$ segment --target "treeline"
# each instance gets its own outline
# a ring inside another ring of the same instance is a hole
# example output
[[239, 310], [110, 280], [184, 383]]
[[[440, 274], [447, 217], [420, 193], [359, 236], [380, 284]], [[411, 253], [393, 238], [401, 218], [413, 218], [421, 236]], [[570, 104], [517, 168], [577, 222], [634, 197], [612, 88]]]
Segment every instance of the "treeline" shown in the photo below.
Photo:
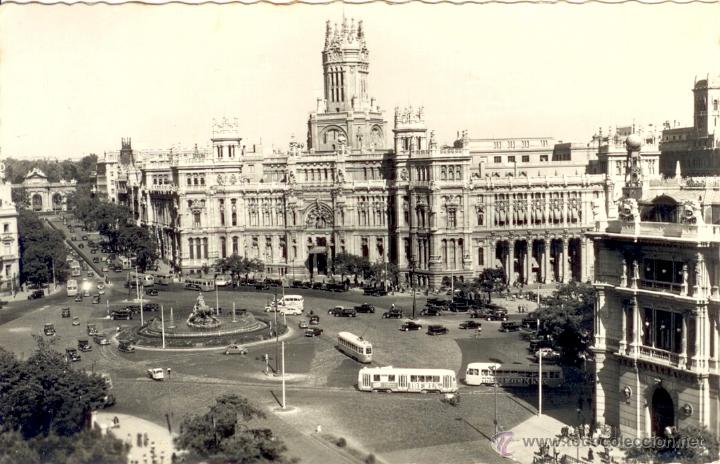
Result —
[[62, 233], [46, 226], [36, 213], [21, 208], [18, 212], [18, 221], [20, 264], [20, 283], [27, 283], [36, 286], [41, 286], [53, 281], [53, 273], [57, 282], [64, 282], [67, 274], [67, 252]]
[[87, 188], [78, 188], [76, 192], [68, 196], [68, 210], [72, 211], [88, 230], [96, 230], [106, 238], [108, 249], [117, 254], [135, 258], [139, 270], [143, 272], [152, 266], [158, 258], [158, 244], [155, 236], [151, 234], [148, 228], [137, 226], [132, 219], [131, 213], [126, 206], [104, 201], [94, 195]]
[[47, 176], [50, 182], [58, 182], [62, 179], [69, 180], [75, 179], [79, 184], [88, 183], [93, 183], [97, 160], [97, 155], [92, 154], [83, 157], [79, 160], [33, 160], [9, 158], [4, 158], [6, 177], [7, 182], [18, 184], [22, 182], [26, 174], [34, 168], [39, 168]]

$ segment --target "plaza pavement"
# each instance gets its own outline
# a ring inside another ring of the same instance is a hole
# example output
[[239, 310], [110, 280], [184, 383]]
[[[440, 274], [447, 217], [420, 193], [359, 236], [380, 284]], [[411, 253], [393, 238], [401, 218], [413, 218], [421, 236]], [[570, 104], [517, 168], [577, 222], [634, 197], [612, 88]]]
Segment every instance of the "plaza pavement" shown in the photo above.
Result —
[[[170, 432], [168, 428], [132, 415], [110, 412], [94, 412], [92, 422], [101, 428], [131, 446], [128, 455], [128, 464], [171, 463], [172, 454], [177, 452], [173, 443], [173, 438], [177, 435]], [[137, 434], [143, 434], [143, 446], [138, 446]], [[144, 434], [148, 435], [147, 445], [144, 444]], [[114, 425], [114, 418], [118, 419], [117, 425]]]

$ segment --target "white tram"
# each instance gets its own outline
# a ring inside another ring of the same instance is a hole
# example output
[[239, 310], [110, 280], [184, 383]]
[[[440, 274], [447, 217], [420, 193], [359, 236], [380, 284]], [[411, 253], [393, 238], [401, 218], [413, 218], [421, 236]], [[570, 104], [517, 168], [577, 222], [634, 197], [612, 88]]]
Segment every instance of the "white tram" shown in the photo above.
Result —
[[370, 363], [372, 360], [372, 344], [363, 338], [349, 332], [339, 332], [337, 339], [337, 345], [338, 350], [344, 353], [348, 356], [362, 363]]
[[[538, 384], [539, 372], [539, 365], [522, 366], [516, 365], [503, 365], [495, 363], [468, 363], [464, 380], [467, 385], [494, 385], [496, 381], [498, 386], [507, 387], [524, 387], [535, 386]], [[557, 387], [563, 384], [564, 378], [563, 371], [561, 367], [554, 365], [544, 365], [542, 369], [542, 382], [543, 386], [552, 387]]]
[[455, 371], [447, 369], [429, 369], [397, 368], [387, 366], [374, 368], [366, 367], [361, 369], [358, 374], [358, 389], [362, 391], [368, 391], [381, 390], [395, 392], [428, 392], [433, 391], [445, 393], [452, 393], [457, 392], [457, 383]]

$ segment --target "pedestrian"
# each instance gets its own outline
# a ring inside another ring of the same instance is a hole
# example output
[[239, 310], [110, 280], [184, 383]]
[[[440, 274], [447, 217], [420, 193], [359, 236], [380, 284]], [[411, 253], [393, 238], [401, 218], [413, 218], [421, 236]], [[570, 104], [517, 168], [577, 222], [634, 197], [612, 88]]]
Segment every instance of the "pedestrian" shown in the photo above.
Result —
[[167, 369], [168, 378], [170, 378], [172, 370], [169, 366]]
[[589, 448], [588, 451], [587, 460], [591, 462], [594, 461], [594, 454], [592, 448]]

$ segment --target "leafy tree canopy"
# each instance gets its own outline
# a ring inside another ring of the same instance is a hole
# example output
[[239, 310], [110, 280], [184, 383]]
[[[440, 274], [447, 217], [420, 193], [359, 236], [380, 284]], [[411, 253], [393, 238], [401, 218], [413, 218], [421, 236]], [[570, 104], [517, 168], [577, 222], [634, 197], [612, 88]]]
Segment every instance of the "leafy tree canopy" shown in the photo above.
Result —
[[280, 463], [292, 462], [285, 457], [286, 447], [268, 428], [251, 428], [249, 424], [253, 420], [265, 418], [265, 414], [249, 403], [247, 399], [234, 395], [219, 396], [206, 414], [185, 417], [181, 425], [179, 435], [175, 440], [177, 447], [188, 452], [182, 457], [187, 462], [249, 464], [275, 462]]
[[56, 280], [62, 282], [65, 278], [67, 270], [67, 253], [61, 233], [46, 226], [34, 212], [20, 209], [18, 217], [19, 249], [21, 258], [20, 263], [20, 280], [35, 285], [42, 285], [52, 281], [53, 267]]
[[626, 449], [626, 459], [631, 460], [636, 460], [640, 462], [648, 462], [663, 463], [678, 462], [694, 464], [717, 462], [720, 457], [719, 453], [720, 445], [718, 438], [705, 428], [693, 427], [679, 428], [674, 435], [666, 440], [652, 441], [653, 446], [642, 447], [640, 446]]

